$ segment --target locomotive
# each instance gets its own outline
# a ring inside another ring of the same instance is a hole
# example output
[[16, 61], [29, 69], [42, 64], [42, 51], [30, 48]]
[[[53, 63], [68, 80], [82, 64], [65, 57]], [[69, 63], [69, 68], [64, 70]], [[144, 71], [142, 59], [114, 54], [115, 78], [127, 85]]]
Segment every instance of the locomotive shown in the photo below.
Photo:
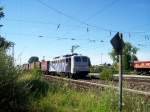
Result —
[[24, 64], [23, 67], [24, 70], [30, 70], [35, 68], [35, 67], [40, 69], [44, 74], [60, 75], [64, 75], [70, 77], [84, 77], [89, 74], [90, 69], [89, 69], [91, 64], [90, 59], [89, 57], [77, 54], [66, 54], [68, 55], [59, 56], [52, 59], [54, 60], [48, 61], [43, 60], [40, 62], [34, 62], [30, 64]]

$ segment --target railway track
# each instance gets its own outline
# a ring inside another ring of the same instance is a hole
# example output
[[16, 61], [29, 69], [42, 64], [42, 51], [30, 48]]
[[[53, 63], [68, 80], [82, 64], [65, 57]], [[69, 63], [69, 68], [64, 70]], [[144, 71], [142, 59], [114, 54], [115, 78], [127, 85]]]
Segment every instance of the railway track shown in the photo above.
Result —
[[[65, 78], [60, 77], [56, 76], [45, 75], [44, 78], [48, 80], [59, 81], [67, 83], [70, 85], [76, 86], [80, 88], [87, 89], [95, 89], [93, 88], [98, 89], [107, 89], [105, 88], [111, 89], [118, 90], [118, 87], [115, 85], [114, 84], [110, 85], [110, 84], [94, 82], [93, 80], [87, 80], [79, 79], [81, 80], [76, 80]], [[136, 94], [145, 96], [149, 98], [150, 98], [150, 92], [148, 91], [137, 90], [128, 88], [123, 88], [123, 91], [126, 92]]]
[[[123, 78], [123, 87], [125, 88], [137, 90], [141, 91], [150, 92], [150, 79], [146, 80], [148, 79], [144, 79], [140, 78], [141, 79], [137, 78], [131, 78], [133, 77], [129, 78], [125, 79], [127, 78]], [[117, 87], [118, 85], [118, 78], [115, 78], [111, 81], [102, 80], [98, 78], [93, 78], [89, 79], [91, 78], [87, 78], [82, 81], [84, 81], [85, 80], [89, 82], [95, 83], [108, 85], [112, 85]]]

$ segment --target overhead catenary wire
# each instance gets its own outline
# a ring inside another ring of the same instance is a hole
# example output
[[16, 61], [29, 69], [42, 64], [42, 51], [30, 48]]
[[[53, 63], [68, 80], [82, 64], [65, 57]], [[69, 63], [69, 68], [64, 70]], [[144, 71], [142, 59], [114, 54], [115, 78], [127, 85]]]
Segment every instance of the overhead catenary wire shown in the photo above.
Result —
[[[51, 37], [51, 39], [61, 40], [65, 40], [76, 41], [87, 41], [91, 43], [96, 42], [104, 42], [104, 40], [92, 39], [86, 38], [88, 39], [84, 38], [86, 39], [82, 39], [78, 37], [79, 38], [75, 37], [70, 38], [68, 37], [63, 37], [57, 36], [55, 37]], [[47, 38], [47, 39], [50, 37], [43, 35], [37, 35], [25, 33], [6, 33], [8, 34], [20, 36], [24, 36], [27, 37], [28, 36], [38, 38], [45, 38], [43, 39]]]
[[[140, 31], [142, 32], [138, 31], [137, 32], [129, 31], [131, 32], [127, 31], [128, 32], [124, 31], [120, 31], [109, 29], [103, 29], [100, 27], [96, 26], [92, 26], [88, 24], [85, 26], [73, 25], [64, 25], [62, 24], [60, 25], [64, 27], [65, 26], [65, 27], [80, 28], [84, 28], [85, 27], [86, 28], [86, 32], [89, 32], [89, 26], [91, 30], [91, 27], [97, 29], [98, 30], [105, 31], [109, 32], [109, 35], [112, 36], [113, 31], [115, 33], [116, 32], [120, 32], [125, 33], [129, 35], [130, 38], [131, 36], [131, 34], [144, 34], [149, 36], [149, 32]], [[39, 24], [50, 25], [48, 24], [56, 26], [58, 29], [58, 25], [60, 27], [59, 25], [61, 24], [56, 23], [48, 22], [43, 21], [45, 22], [42, 21], [32, 20], [16, 19], [11, 19], [13, 18], [9, 19], [5, 19], [5, 20], [15, 22], [29, 23], [32, 24]], [[92, 30], [94, 30], [93, 28]]]
[[[41, 24], [51, 24], [55, 25], [55, 27], [58, 31], [60, 27], [61, 24], [61, 28], [65, 26], [62, 25], [64, 24], [56, 23], [57, 24], [48, 22], [37, 21], [31, 20], [32, 21], [27, 20], [23, 20], [17, 19], [15, 20], [14, 18], [14, 21], [19, 22], [29, 23], [33, 23], [38, 24], [36, 23]], [[88, 24], [84, 22], [85, 23], [80, 23], [83, 24], [86, 29], [86, 33], [87, 32], [91, 31], [91, 27], [97, 29], [104, 31], [107, 31], [110, 35], [111, 37], [113, 32], [114, 32], [114, 33], [119, 31], [115, 30], [102, 28], [98, 26], [93, 26], [95, 25]], [[147, 33], [145, 32], [129, 32], [121, 31], [119, 32], [128, 33], [126, 34], [130, 35], [130, 38], [132, 34], [130, 33], [143, 33], [147, 35]], [[71, 18], [70, 19], [75, 17], [70, 16]], [[150, 39], [147, 39], [147, 36], [145, 40], [148, 40]], [[81, 22], [83, 21], [81, 21], [79, 19], [78, 23], [79, 21]], [[64, 13], [63, 13], [63, 14], [68, 15]], [[76, 19], [73, 20], [76, 21]], [[40, 1], [42, 0], [37, 0]], [[62, 13], [58, 13], [61, 14], [62, 14]], [[60, 12], [62, 12], [61, 10]]]
[[38, 2], [49, 9], [55, 11], [53, 12], [57, 12], [57, 13], [66, 17], [72, 20], [80, 23], [86, 25], [86, 23], [76, 18], [65, 13], [49, 5], [48, 5], [41, 0], [35, 0]]
[[94, 18], [98, 15], [101, 14], [110, 8], [115, 4], [121, 0], [114, 0], [105, 5], [99, 10], [90, 16], [86, 19], [84, 20], [87, 21], [88, 21]]
[[[49, 22], [38, 21], [34, 20], [29, 20], [15, 19], [5, 19], [8, 21], [21, 22], [25, 23], [40, 24], [45, 24], [43, 25], [47, 24], [54, 25], [56, 29], [56, 31], [59, 31], [60, 29], [60, 26], [62, 26], [62, 24], [53, 23]], [[150, 35], [146, 33], [145, 35], [141, 35], [141, 37], [144, 37], [144, 40], [147, 40], [145, 41], [150, 40]], [[19, 35], [26, 35], [30, 36], [28, 35], [33, 36], [32, 34], [24, 34], [20, 33], [22, 34], [18, 33], [17, 34], [15, 33], [10, 33], [14, 35], [14, 34]], [[129, 32], [128, 31], [126, 36], [130, 37], [129, 38], [130, 41], [131, 37], [131, 33]], [[44, 35], [40, 36], [42, 35], [36, 35], [40, 38], [44, 38], [42, 37], [46, 38], [48, 37]], [[112, 31], [109, 31], [108, 35], [109, 34], [108, 38], [109, 37], [113, 36], [112, 35]], [[75, 25], [67, 26], [65, 24], [65, 27], [71, 27], [71, 26], [73, 27], [79, 27], [77, 26], [73, 26]], [[86, 32], [89, 32], [89, 28], [87, 24], [86, 29], [87, 27]], [[80, 39], [75, 39], [67, 38], [67, 40], [78, 40]], [[88, 41], [91, 43], [93, 43], [93, 41]], [[65, 40], [63, 39], [57, 39], [60, 40]], [[63, 30], [63, 28], [61, 28], [62, 32]], [[66, 34], [65, 32], [65, 34], [64, 37]], [[94, 30], [93, 28], [92, 30]], [[64, 25], [63, 26], [64, 28]], [[68, 33], [67, 34], [68, 36]]]
[[84, 28], [78, 25], [65, 25], [61, 23], [56, 23], [48, 22], [42, 21], [32, 20], [18, 19], [10, 18], [6, 18], [8, 19], [4, 19], [10, 22], [18, 22], [23, 23], [36, 24], [50, 25], [58, 26], [60, 24], [60, 27], [62, 25], [63, 26], [77, 28]]
[[[128, 31], [124, 31], [120, 30], [121, 31], [117, 30], [114, 30], [101, 27], [94, 25], [86, 23], [88, 22], [82, 21], [79, 19], [75, 17], [69, 15], [60, 10], [58, 10], [58, 9], [51, 6], [47, 4], [41, 0], [34, 0], [36, 1], [42, 5], [48, 8], [48, 9], [52, 10], [57, 13], [64, 16], [69, 19], [71, 20], [79, 23], [85, 25], [86, 29], [88, 24], [88, 28], [91, 27], [104, 31], [108, 32], [112, 31], [110, 32], [114, 32], [117, 33], [115, 32], [129, 33], [129, 32], [131, 33], [142, 34], [140, 33], [145, 34], [148, 32], [138, 31], [131, 31], [133, 32]], [[111, 3], [111, 4], [115, 3], [115, 1]]]

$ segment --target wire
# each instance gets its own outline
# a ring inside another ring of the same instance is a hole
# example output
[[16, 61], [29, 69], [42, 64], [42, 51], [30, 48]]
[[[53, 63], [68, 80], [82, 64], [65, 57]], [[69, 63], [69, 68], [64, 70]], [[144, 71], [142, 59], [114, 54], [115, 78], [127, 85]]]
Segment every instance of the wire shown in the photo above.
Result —
[[[49, 5], [48, 5], [40, 0], [35, 0], [38, 2], [49, 9], [54, 11], [55, 12], [68, 18], [74, 21], [84, 25], [96, 28], [106, 31], [110, 31], [110, 29], [101, 28], [93, 25], [91, 25], [76, 18], [72, 16], [68, 15], [61, 11]], [[115, 32], [117, 32], [116, 30]]]
[[[10, 19], [6, 19], [4, 20], [15, 22], [27, 23], [34, 24], [38, 24], [49, 25], [53, 25], [57, 27], [56, 30], [58, 27], [58, 24], [59, 26], [60, 27], [62, 25], [63, 26], [63, 24], [60, 25], [59, 25], [61, 23], [58, 23], [46, 22], [34, 20], [28, 20], [20, 19], [16, 19], [12, 18], [14, 19], [10, 18]], [[64, 25], [64, 26], [68, 27], [73, 28], [84, 28], [78, 25]]]
[[33, 20], [35, 21], [29, 20], [17, 19], [4, 19], [8, 21], [20, 22], [25, 23], [38, 24], [45, 24], [58, 25], [58, 24], [48, 22], [38, 21]]
[[[138, 34], [142, 33], [147, 33], [145, 32], [144, 32], [140, 31], [142, 32], [138, 31], [137, 32], [135, 31], [136, 32], [124, 31], [120, 31], [116, 30], [108, 29], [94, 25], [89, 24], [76, 18], [65, 13], [49, 5], [48, 5], [42, 1], [40, 0], [36, 0], [37, 2], [51, 10], [52, 10], [57, 13], [66, 17], [66, 18], [70, 18], [69, 19], [84, 25], [86, 25], [86, 29], [88, 25], [89, 26], [103, 31], [110, 32], [110, 31], [113, 32], [117, 33], [115, 32], [129, 33], [140, 33]], [[109, 5], [111, 5], [115, 2], [113, 2]]]
[[[29, 20], [15, 19], [4, 19], [8, 21], [20, 22], [25, 23], [38, 24], [44, 24], [45, 25], [50, 24], [56, 26], [60, 25], [58, 24], [49, 22], [37, 21], [33, 20]], [[110, 33], [110, 36], [113, 34], [111, 34], [112, 32], [116, 32], [129, 33], [127, 34], [131, 35], [131, 33], [143, 33], [148, 34], [146, 32], [130, 32], [120, 31], [109, 29], [105, 29], [97, 26], [91, 25], [86, 24], [88, 25], [86, 26], [85, 26], [88, 30], [89, 32], [89, 27], [87, 26], [92, 26], [90, 27], [95, 28], [99, 30], [106, 31]], [[67, 25], [67, 27], [72, 27], [77, 28], [81, 27], [79, 28], [84, 28], [78, 25], [73, 25], [75, 26], [71, 25]]]
[[[106, 31], [111, 31], [109, 30], [111, 29], [107, 29], [100, 27], [98, 27], [94, 25], [91, 25], [76, 18], [72, 16], [68, 15], [61, 11], [55, 8], [50, 6], [51, 5], [48, 5], [40, 0], [35, 0], [44, 6], [50, 9], [51, 10], [52, 10], [57, 13], [62, 15], [74, 21], [84, 25], [96, 28]], [[118, 31], [113, 31], [115, 32], [116, 32]], [[114, 30], [111, 30], [112, 31]]]
[[48, 5], [42, 1], [40, 0], [35, 0], [38, 2], [49, 9], [54, 11], [55, 12], [68, 18], [74, 21], [78, 22], [82, 24], [86, 25], [88, 24], [76, 18], [65, 13], [49, 5]]
[[108, 4], [107, 4], [104, 6], [99, 10], [90, 16], [86, 19], [84, 20], [87, 21], [88, 21], [92, 19], [98, 15], [102, 13], [108, 9], [112, 7], [110, 6], [112, 6], [119, 1], [121, 0], [113, 0], [113, 1]]

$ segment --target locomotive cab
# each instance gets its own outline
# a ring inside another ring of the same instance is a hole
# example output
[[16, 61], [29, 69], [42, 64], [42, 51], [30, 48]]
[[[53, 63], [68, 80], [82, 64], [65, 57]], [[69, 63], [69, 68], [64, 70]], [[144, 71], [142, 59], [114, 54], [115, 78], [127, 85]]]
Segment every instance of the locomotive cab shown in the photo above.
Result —
[[72, 56], [71, 65], [72, 65], [71, 68], [71, 73], [74, 74], [78, 74], [82, 76], [86, 76], [89, 72], [89, 65], [90, 61], [88, 57], [86, 56]]

